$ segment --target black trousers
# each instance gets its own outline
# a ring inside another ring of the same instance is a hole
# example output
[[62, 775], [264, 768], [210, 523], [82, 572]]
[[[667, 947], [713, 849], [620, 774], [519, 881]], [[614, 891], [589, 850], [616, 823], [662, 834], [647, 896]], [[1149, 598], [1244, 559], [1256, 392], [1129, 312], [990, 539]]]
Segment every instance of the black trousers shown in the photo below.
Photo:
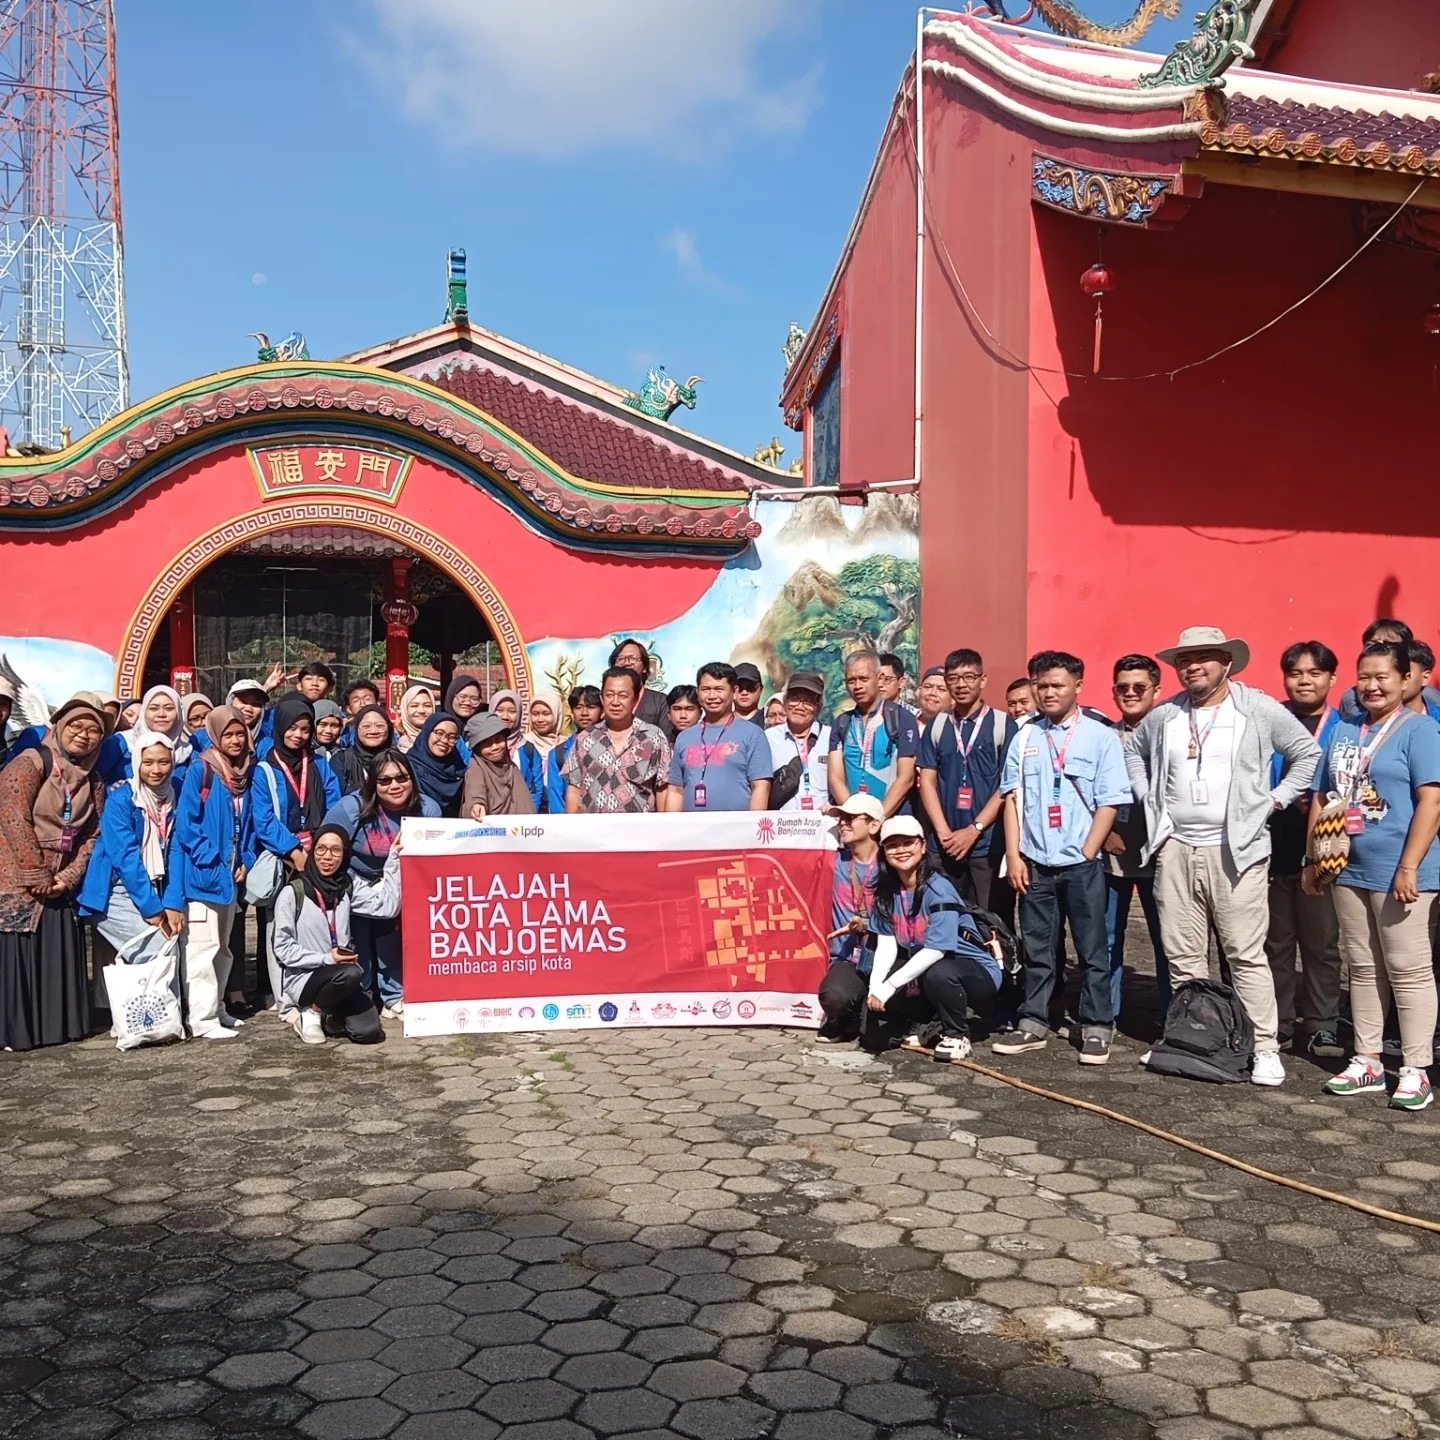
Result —
[[[246, 922], [247, 913], [250, 908], [242, 898], [236, 908], [230, 936], [230, 947], [232, 958], [232, 970], [227, 991], [244, 993]], [[270, 983], [267, 956], [266, 931], [267, 913], [257, 908], [254, 1000], [259, 1005], [270, 999]]]
[[987, 969], [969, 955], [950, 953], [937, 960], [919, 979], [920, 994], [914, 997], [902, 991], [893, 996], [883, 1012], [870, 1011], [865, 1005], [869, 980], [848, 962], [833, 962], [822, 981], [817, 995], [826, 1019], [822, 1029], [838, 1038], [859, 1038], [863, 1030], [866, 1048], [891, 1048], [914, 1030], [935, 1023], [944, 1036], [968, 1036], [970, 1010], [992, 1007], [998, 990]]
[[318, 967], [308, 978], [299, 998], [299, 1008], [314, 1008], [340, 1022], [349, 1038], [357, 1044], [376, 1043], [384, 1038], [378, 1013], [371, 999], [365, 992], [358, 964], [332, 964]]

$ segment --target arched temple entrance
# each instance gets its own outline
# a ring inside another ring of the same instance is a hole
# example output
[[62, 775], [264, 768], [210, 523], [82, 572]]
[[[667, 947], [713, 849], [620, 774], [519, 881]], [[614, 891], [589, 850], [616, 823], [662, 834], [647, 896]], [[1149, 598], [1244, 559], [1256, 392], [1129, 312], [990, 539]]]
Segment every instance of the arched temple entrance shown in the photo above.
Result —
[[[133, 615], [116, 667], [116, 694], [137, 694], [155, 678], [154, 651], [164, 650], [167, 670], [236, 668], [232, 681], [270, 663], [265, 651], [240, 659], [246, 645], [276, 630], [255, 628], [235, 645], [227, 643], [216, 622], [227, 607], [235, 618], [269, 616], [284, 628], [288, 583], [275, 577], [240, 597], [238, 608], [217, 605], [219, 586], [232, 589], [244, 581], [236, 561], [258, 562], [247, 567], [255, 580], [286, 569], [326, 570], [335, 599], [350, 602], [329, 612], [331, 639], [347, 634], [359, 638], [362, 606], [356, 593], [361, 586], [383, 590], [362, 612], [378, 612], [380, 628], [352, 651], [336, 646], [323, 657], [347, 680], [351, 654], [385, 639], [387, 605], [409, 603], [416, 612], [406, 625], [407, 640], [451, 659], [487, 639], [495, 643], [508, 685], [528, 695], [531, 681], [523, 639], [508, 607], [483, 571], [442, 537], [406, 517], [358, 503], [314, 499], [276, 506], [241, 517], [197, 539], [168, 564]], [[194, 631], [188, 649], [173, 637], [187, 626]], [[285, 649], [275, 657], [290, 665], [295, 654]], [[294, 567], [264, 561], [293, 556]], [[208, 621], [213, 631], [207, 644], [204, 633]]]

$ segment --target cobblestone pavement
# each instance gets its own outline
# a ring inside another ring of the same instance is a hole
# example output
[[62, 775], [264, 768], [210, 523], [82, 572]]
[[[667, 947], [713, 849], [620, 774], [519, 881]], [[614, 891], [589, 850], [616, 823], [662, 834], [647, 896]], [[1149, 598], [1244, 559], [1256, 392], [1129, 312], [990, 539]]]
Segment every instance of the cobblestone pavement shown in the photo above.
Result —
[[[1120, 1126], [916, 1056], [867, 1058], [777, 1031], [614, 1031], [306, 1048], [270, 1017], [257, 1018], [236, 1041], [118, 1055], [107, 1041], [0, 1060], [0, 1435], [83, 1439], [310, 1436], [318, 1440], [588, 1440], [592, 1437], [813, 1440], [1140, 1440], [1379, 1440], [1440, 1436], [1440, 1240], [1252, 1179]], [[1280, 1093], [1183, 1085], [1143, 1075], [1127, 1040], [1106, 1072], [1081, 1073], [1063, 1048], [998, 1064], [1395, 1208], [1434, 1215], [1440, 1163], [1434, 1115], [1392, 1116], [1371, 1100], [1324, 1100], [1308, 1066]]]

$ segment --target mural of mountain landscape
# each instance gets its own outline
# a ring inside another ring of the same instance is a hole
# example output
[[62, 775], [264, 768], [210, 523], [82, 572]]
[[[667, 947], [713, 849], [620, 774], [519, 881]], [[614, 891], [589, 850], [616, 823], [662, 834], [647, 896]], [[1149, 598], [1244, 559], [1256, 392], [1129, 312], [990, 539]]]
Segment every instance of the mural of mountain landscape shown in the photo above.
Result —
[[[842, 701], [844, 656], [861, 647], [893, 650], [904, 658], [912, 676], [917, 664], [919, 633], [918, 502], [914, 496], [873, 495], [865, 506], [841, 506], [833, 496], [816, 496], [798, 501], [759, 501], [755, 510], [764, 532], [750, 551], [728, 564], [699, 603], [671, 623], [640, 634], [660, 662], [661, 672], [651, 682], [659, 687], [691, 682], [699, 665], [716, 658], [755, 663], [767, 680], [767, 690], [779, 688], [795, 670], [816, 670], [826, 677], [830, 706]], [[528, 647], [537, 686], [563, 673], [572, 683], [597, 683], [613, 640], [607, 637], [542, 639]]]

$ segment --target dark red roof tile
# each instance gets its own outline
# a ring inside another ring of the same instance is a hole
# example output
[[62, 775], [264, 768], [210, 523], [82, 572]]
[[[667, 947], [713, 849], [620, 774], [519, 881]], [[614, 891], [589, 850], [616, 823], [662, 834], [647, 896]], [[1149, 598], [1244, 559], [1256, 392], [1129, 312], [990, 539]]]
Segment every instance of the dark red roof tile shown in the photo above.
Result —
[[1261, 152], [1268, 148], [1267, 137], [1282, 137], [1288, 146], [1301, 146], [1302, 158], [1337, 159], [1347, 164], [1377, 146], [1381, 148], [1381, 163], [1409, 169], [1431, 168], [1440, 154], [1440, 117], [1424, 118], [1278, 100], [1235, 93], [1226, 96], [1224, 118], [1204, 139], [1206, 144], [1238, 145]]
[[433, 383], [515, 431], [575, 477], [631, 490], [682, 490], [745, 494], [753, 487], [742, 473], [678, 451], [674, 446], [634, 425], [475, 364], [450, 366], [435, 377]]

